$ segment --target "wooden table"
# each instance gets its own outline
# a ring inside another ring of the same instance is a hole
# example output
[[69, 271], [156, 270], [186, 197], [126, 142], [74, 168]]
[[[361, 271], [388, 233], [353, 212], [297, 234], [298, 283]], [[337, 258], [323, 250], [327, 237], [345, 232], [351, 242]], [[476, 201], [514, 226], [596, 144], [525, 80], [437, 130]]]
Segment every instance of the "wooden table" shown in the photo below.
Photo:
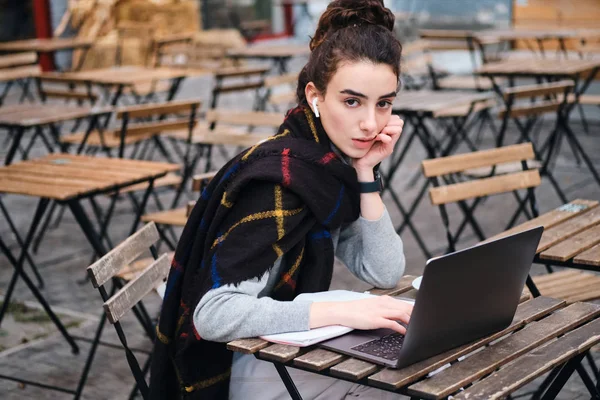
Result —
[[[495, 63], [489, 63], [476, 70], [475, 74], [490, 78], [494, 89], [504, 101], [509, 101], [503, 94], [503, 89], [496, 82], [496, 78], [508, 78], [510, 87], [515, 85], [515, 79], [520, 78], [536, 79], [539, 84], [545, 81], [549, 82], [564, 79], [574, 80], [574, 88], [570, 99], [557, 116], [557, 128], [553, 133], [541, 152], [546, 154], [543, 158], [544, 165], [543, 170], [548, 165], [558, 150], [556, 143], [560, 142], [560, 135], [564, 135], [571, 145], [575, 154], [581, 157], [596, 181], [600, 186], [600, 176], [594, 164], [572, 130], [569, 126], [569, 118], [571, 113], [578, 104], [581, 96], [598, 75], [600, 71], [600, 60], [554, 60], [550, 62], [546, 60], [517, 60], [513, 59]], [[503, 137], [502, 131], [499, 136]]]
[[37, 53], [38, 55], [46, 53], [53, 53], [57, 51], [79, 49], [83, 49], [85, 53], [80, 57], [78, 65], [73, 70], [78, 71], [83, 64], [86, 54], [93, 44], [93, 40], [77, 38], [49, 38], [45, 39], [33, 39], [13, 41], [0, 43], [0, 52], [23, 52], [32, 51]]
[[[476, 111], [495, 95], [491, 93], [470, 93], [462, 91], [437, 91], [421, 90], [419, 91], [404, 91], [399, 93], [393, 104], [393, 114], [399, 114], [405, 121], [405, 128], [397, 149], [393, 154], [387, 172], [384, 177], [386, 182], [391, 182], [416, 137], [427, 151], [427, 158], [433, 158], [450, 155], [462, 141], [474, 146], [467, 137], [465, 128], [467, 122]], [[412, 216], [425, 194], [429, 184], [429, 180], [424, 180], [423, 184], [412, 204], [407, 209], [402, 203], [399, 196], [390, 185], [385, 185], [384, 191], [389, 190], [391, 197], [403, 216], [403, 221], [397, 229], [398, 234], [407, 228], [411, 231], [423, 253], [427, 258], [431, 258], [431, 254], [411, 220]], [[445, 118], [451, 120], [451, 127], [447, 132], [443, 132], [441, 137], [430, 130], [426, 123], [439, 118]]]
[[232, 49], [227, 52], [227, 56], [237, 60], [241, 58], [246, 58], [265, 59], [272, 60], [275, 66], [278, 67], [278, 72], [281, 74], [287, 73], [287, 63], [292, 57], [305, 56], [311, 53], [308, 44], [289, 44], [287, 45], [268, 45], [250, 46], [240, 49]]
[[[270, 343], [258, 338], [230, 341], [227, 346], [230, 350], [247, 354], [253, 354], [260, 359], [282, 365], [410, 396], [414, 398], [435, 399], [446, 398], [450, 395], [462, 399], [481, 399], [504, 398], [546, 372], [566, 367], [545, 387], [550, 398], [558, 392], [592, 346], [600, 342], [600, 306], [587, 303], [577, 303], [567, 306], [564, 301], [541, 296], [530, 300], [524, 295], [511, 325], [502, 331], [401, 369], [387, 368], [313, 346], [305, 348]], [[410, 283], [414, 277], [408, 276], [403, 278], [396, 289], [389, 291], [371, 291], [377, 294], [401, 295], [405, 297], [412, 297], [415, 291], [411, 290]], [[451, 366], [431, 376], [429, 374], [450, 363]]]
[[[42, 140], [49, 152], [53, 152], [57, 146], [59, 149], [61, 145], [59, 140], [60, 132], [57, 124], [62, 122], [89, 117], [88, 131], [95, 128], [99, 116], [107, 116], [112, 112], [111, 108], [105, 107], [75, 106], [64, 104], [46, 104], [30, 105], [21, 104], [0, 108], [0, 128], [6, 128], [12, 136], [12, 143], [9, 148], [4, 164], [8, 165], [12, 162], [17, 150], [20, 146], [24, 133], [29, 130], [35, 130], [34, 135], [29, 143], [23, 151], [23, 159], [27, 159], [27, 155], [38, 136]], [[46, 126], [50, 132], [50, 140], [43, 134]], [[51, 140], [55, 142], [55, 146], [51, 144]]]
[[118, 67], [105, 68], [67, 73], [48, 73], [42, 74], [42, 78], [49, 78], [58, 77], [81, 82], [91, 85], [98, 85], [104, 89], [104, 94], [105, 102], [114, 106], [117, 104], [125, 89], [134, 90], [136, 85], [148, 83], [152, 84], [158, 81], [170, 80], [171, 84], [167, 96], [166, 101], [171, 101], [176, 94], [182, 80], [189, 76], [199, 76], [211, 74], [209, 70], [196, 69], [174, 68], [151, 68], [139, 66], [122, 66]]
[[545, 229], [538, 247], [535, 262], [542, 263], [547, 262], [553, 265], [600, 272], [600, 201], [593, 200], [578, 199], [557, 208], [502, 233], [487, 239], [492, 240], [526, 230], [532, 227], [542, 225]]
[[[9, 257], [12, 261], [15, 271], [5, 295], [0, 315], [0, 321], [8, 305], [18, 277], [22, 277], [30, 289], [42, 304], [74, 351], [78, 353], [78, 347], [44, 300], [42, 295], [23, 270], [23, 265], [28, 253], [28, 249], [51, 200], [68, 206], [94, 251], [101, 256], [107, 253], [104, 241], [107, 223], [111, 210], [107, 211], [107, 220], [99, 232], [94, 227], [82, 205], [83, 200], [89, 200], [94, 206], [93, 199], [98, 195], [117, 192], [128, 186], [148, 181], [148, 188], [138, 208], [131, 231], [135, 232], [140, 217], [143, 213], [155, 180], [167, 174], [180, 169], [179, 165], [155, 162], [109, 158], [102, 158], [64, 154], [52, 154], [42, 158], [20, 162], [0, 168], [0, 194], [6, 195], [11, 194], [39, 197], [38, 205], [32, 212], [32, 222], [23, 242], [18, 257]], [[78, 388], [79, 393], [86, 380], [88, 369], [95, 352], [93, 345]], [[0, 236], [0, 247], [5, 251], [5, 245]], [[77, 392], [54, 387], [55, 389], [73, 393]]]

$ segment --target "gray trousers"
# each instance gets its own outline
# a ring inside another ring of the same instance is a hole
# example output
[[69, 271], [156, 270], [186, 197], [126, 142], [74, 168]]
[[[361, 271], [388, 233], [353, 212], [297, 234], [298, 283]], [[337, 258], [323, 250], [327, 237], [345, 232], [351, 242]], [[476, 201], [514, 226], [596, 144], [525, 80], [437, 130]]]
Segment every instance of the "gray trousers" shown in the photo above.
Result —
[[[232, 368], [229, 400], [272, 400], [289, 399], [290, 397], [280, 377], [272, 363], [256, 359], [253, 355], [245, 355], [235, 352]], [[407, 397], [369, 387], [291, 368], [287, 368], [302, 397], [306, 400], [323, 400], [352, 399], [375, 400], [399, 400]]]

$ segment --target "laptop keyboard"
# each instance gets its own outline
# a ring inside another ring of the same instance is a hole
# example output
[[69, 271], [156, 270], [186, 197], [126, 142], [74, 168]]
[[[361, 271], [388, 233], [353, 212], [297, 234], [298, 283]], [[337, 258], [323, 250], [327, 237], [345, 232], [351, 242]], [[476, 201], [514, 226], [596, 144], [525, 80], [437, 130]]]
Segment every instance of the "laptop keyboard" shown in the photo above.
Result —
[[361, 352], [389, 360], [394, 360], [398, 359], [399, 351], [402, 346], [405, 336], [405, 335], [398, 333], [393, 333], [377, 339], [352, 347], [352, 350]]

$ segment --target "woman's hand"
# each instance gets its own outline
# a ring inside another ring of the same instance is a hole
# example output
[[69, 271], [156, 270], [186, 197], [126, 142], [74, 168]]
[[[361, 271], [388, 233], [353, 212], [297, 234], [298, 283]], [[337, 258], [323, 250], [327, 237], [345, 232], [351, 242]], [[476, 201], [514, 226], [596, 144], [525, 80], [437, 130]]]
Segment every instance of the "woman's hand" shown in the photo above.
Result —
[[397, 322], [408, 324], [412, 312], [413, 306], [403, 301], [394, 299], [388, 296], [378, 296], [372, 298], [343, 302], [318, 302], [312, 303], [310, 313], [310, 327], [313, 328], [330, 325], [341, 325], [357, 329], [368, 330], [372, 329], [387, 328], [403, 334], [406, 332], [406, 328]]
[[401, 134], [403, 128], [404, 122], [398, 115], [392, 115], [387, 125], [377, 136], [373, 145], [366, 155], [359, 159], [355, 159], [352, 164], [357, 171], [364, 170], [371, 170], [382, 161], [391, 155], [396, 144]]

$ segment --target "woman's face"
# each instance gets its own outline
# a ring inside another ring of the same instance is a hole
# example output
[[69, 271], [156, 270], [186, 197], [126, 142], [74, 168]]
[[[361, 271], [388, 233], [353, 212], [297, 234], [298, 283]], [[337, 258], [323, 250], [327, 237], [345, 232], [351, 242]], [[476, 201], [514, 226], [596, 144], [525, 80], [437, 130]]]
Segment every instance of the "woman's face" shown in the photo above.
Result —
[[[341, 63], [326, 88], [325, 96], [318, 94], [318, 108], [322, 124], [328, 136], [338, 149], [348, 156], [355, 159], [363, 157], [369, 150], [375, 142], [375, 138], [389, 122], [392, 110], [392, 102], [396, 96], [397, 86], [397, 78], [391, 67], [386, 64], [376, 64], [366, 61], [351, 63]], [[313, 98], [308, 98], [310, 105]]]

